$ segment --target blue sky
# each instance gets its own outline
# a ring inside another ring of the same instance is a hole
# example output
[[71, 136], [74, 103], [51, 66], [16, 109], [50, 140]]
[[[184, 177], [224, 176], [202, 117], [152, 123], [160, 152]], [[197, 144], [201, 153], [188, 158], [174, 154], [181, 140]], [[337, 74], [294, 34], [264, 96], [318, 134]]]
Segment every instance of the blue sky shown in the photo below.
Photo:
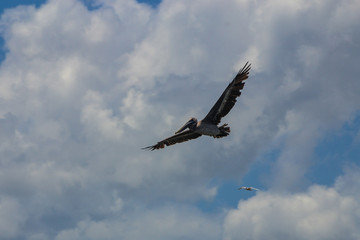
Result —
[[2, 1], [0, 4], [1, 13], [3, 13], [5, 9], [13, 8], [19, 5], [34, 5], [38, 7], [42, 4], [46, 2], [45, 0], [28, 0], [30, 1], [22, 0], [15, 0], [11, 1]]
[[[0, 122], [0, 239], [225, 239], [340, 239], [359, 239], [360, 171], [360, 84], [359, 80], [360, 43], [360, 4], [355, 1], [235, 1], [188, 1], [72, 0], [26, 1], [1, 1]], [[209, 110], [238, 70], [247, 60], [252, 63], [250, 77], [234, 108], [221, 122], [230, 124], [231, 134], [222, 140], [205, 137], [152, 152], [139, 150], [170, 135], [192, 116], [201, 119]], [[238, 186], [252, 186], [262, 190], [257, 192], [237, 191]]]

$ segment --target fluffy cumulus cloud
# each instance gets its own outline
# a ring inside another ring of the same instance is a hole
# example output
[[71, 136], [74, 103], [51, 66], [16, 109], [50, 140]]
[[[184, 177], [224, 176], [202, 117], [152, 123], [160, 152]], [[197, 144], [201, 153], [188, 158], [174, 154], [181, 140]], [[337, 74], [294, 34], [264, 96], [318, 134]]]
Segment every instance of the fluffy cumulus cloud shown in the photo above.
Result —
[[233, 239], [359, 239], [360, 235], [360, 231], [358, 227], [360, 223], [359, 178], [359, 169], [353, 170], [348, 169], [344, 176], [338, 177], [333, 187], [327, 187], [315, 185], [311, 186], [306, 192], [294, 194], [280, 194], [269, 192], [261, 193], [247, 201], [240, 201], [237, 209], [231, 210], [226, 217], [224, 223], [224, 239], [228, 240]]
[[[360, 5], [358, 1], [281, 1], [252, 1], [248, 0], [206, 1], [199, 0], [163, 1], [156, 8], [131, 0], [95, 0], [95, 9], [89, 9], [79, 0], [49, 0], [38, 8], [29, 5], [6, 10], [0, 19], [0, 28], [7, 52], [0, 68], [0, 238], [21, 239], [119, 239], [211, 239], [236, 239], [238, 235], [252, 239], [267, 239], [269, 233], [275, 240], [282, 237], [327, 239], [345, 234], [350, 239], [360, 238], [354, 227], [359, 222], [358, 201], [355, 197], [359, 171], [347, 172], [331, 187], [313, 185], [305, 177], [314, 162], [314, 149], [325, 134], [352, 122], [360, 108], [360, 70], [357, 65], [360, 60]], [[139, 149], [170, 135], [191, 116], [201, 119], [212, 106], [235, 73], [248, 59], [252, 64], [251, 76], [236, 106], [223, 122], [231, 124], [231, 136], [220, 140], [205, 137], [159, 151], [147, 152]], [[272, 151], [279, 152], [272, 160], [267, 175], [269, 191], [239, 203], [238, 209], [210, 212], [198, 208], [197, 202], [216, 200], [223, 181], [240, 181], [257, 159], [264, 159]]]
[[146, 239], [150, 237], [157, 239], [217, 239], [221, 238], [221, 226], [218, 222], [211, 220], [211, 216], [204, 215], [195, 209], [186, 207], [178, 206], [175, 208], [167, 205], [166, 207], [157, 208], [150, 210], [142, 209], [140, 213], [134, 213], [126, 219], [107, 220], [103, 221], [96, 221], [87, 219], [78, 223], [75, 228], [62, 231], [56, 236], [56, 240], [77, 239]]

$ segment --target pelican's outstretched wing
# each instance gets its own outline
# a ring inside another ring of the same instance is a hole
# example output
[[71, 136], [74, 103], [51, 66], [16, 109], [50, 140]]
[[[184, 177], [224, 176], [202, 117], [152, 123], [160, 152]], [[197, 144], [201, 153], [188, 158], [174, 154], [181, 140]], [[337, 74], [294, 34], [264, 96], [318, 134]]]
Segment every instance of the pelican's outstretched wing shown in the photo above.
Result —
[[247, 62], [243, 68], [239, 71], [233, 80], [228, 86], [222, 94], [218, 100], [203, 120], [203, 121], [210, 122], [217, 125], [220, 123], [222, 117], [226, 116], [235, 104], [236, 102], [236, 98], [240, 95], [245, 83], [244, 82], [248, 77], [251, 68], [251, 64]]
[[197, 138], [201, 136], [201, 134], [189, 130], [183, 132], [172, 136], [163, 140], [152, 146], [149, 146], [141, 149], [147, 150], [151, 150], [152, 151], [156, 149], [160, 149], [165, 147], [165, 145], [168, 146], [173, 145], [177, 143], [179, 143]]
[[253, 191], [259, 191], [259, 189], [252, 187], [242, 187], [238, 188], [238, 190], [242, 190]]

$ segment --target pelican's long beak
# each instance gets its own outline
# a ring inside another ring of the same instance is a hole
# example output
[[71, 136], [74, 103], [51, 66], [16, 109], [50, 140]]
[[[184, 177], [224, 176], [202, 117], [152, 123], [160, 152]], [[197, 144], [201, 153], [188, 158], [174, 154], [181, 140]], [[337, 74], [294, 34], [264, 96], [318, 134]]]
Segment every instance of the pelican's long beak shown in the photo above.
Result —
[[191, 120], [190, 120], [182, 126], [179, 130], [174, 133], [177, 134], [183, 131], [187, 128], [188, 128], [191, 123]]

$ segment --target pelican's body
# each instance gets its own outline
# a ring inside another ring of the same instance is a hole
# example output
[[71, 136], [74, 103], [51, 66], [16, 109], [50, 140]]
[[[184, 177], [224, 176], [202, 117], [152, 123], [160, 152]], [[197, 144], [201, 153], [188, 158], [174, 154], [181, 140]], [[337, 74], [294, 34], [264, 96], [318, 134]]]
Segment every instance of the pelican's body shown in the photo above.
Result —
[[238, 188], [238, 190], [242, 190], [253, 191], [258, 191], [259, 189], [252, 187], [242, 187]]
[[250, 64], [246, 63], [244, 67], [239, 71], [233, 80], [228, 86], [206, 116], [199, 122], [196, 118], [192, 118], [172, 136], [163, 140], [152, 146], [146, 147], [142, 149], [154, 150], [163, 148], [167, 146], [197, 138], [203, 135], [211, 136], [215, 138], [219, 138], [223, 137], [228, 136], [230, 132], [230, 128], [225, 124], [221, 126], [218, 126], [221, 120], [221, 118], [228, 114], [236, 102], [236, 98], [240, 95], [245, 83], [244, 82], [248, 77], [250, 69]]
[[198, 122], [196, 118], [191, 118], [185, 125], [176, 132], [176, 134], [181, 132], [185, 130], [187, 127], [191, 131], [198, 134], [210, 136], [215, 137], [220, 137], [225, 134], [226, 135], [228, 135], [223, 127], [227, 125], [227, 124], [224, 125], [220, 127], [210, 122], [205, 121], [203, 120], [199, 121]]
[[195, 133], [196, 132], [197, 132], [203, 135], [212, 136], [214, 137], [218, 136], [221, 132], [221, 130], [215, 125], [214, 124], [201, 121], [199, 121], [196, 125]]

